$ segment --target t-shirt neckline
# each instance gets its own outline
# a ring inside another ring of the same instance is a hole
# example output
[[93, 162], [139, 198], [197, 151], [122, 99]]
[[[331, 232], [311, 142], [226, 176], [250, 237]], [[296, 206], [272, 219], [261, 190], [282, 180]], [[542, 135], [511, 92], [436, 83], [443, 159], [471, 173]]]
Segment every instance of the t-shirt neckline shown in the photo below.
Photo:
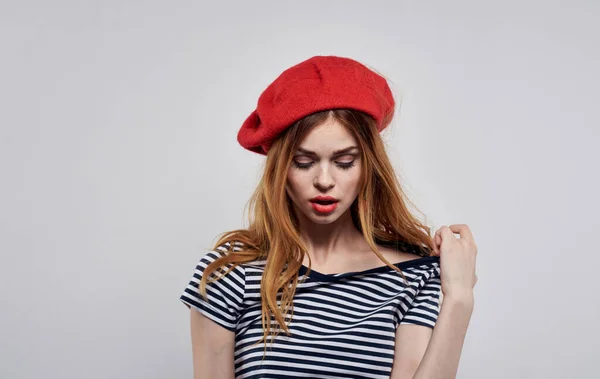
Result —
[[[366, 275], [376, 273], [389, 271], [393, 270], [387, 265], [377, 267], [361, 271], [355, 271], [343, 273], [324, 274], [312, 269], [309, 274], [308, 277], [319, 280], [330, 281], [350, 276]], [[435, 262], [439, 262], [439, 256], [428, 256], [408, 260], [401, 262], [394, 263], [393, 265], [399, 269], [403, 269], [424, 264]], [[305, 275], [309, 268], [301, 264], [299, 271], [299, 275], [301, 276]]]

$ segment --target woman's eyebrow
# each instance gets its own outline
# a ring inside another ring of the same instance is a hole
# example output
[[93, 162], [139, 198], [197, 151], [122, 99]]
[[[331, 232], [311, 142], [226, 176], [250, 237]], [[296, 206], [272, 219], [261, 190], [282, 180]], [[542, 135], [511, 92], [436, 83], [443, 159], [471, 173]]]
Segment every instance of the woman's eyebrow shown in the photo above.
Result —
[[[332, 156], [335, 156], [343, 154], [348, 153], [353, 150], [359, 148], [356, 146], [352, 146], [337, 150], [333, 152]], [[317, 156], [315, 152], [299, 147], [297, 151], [308, 155]]]

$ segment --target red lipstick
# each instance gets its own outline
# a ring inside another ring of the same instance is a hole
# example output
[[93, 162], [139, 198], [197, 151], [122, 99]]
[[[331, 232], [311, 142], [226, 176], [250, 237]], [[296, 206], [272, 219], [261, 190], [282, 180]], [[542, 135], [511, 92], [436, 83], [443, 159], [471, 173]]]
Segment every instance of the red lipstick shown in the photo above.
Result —
[[317, 196], [310, 200], [312, 208], [317, 212], [321, 214], [326, 214], [331, 213], [337, 208], [337, 204], [339, 200], [330, 196]]

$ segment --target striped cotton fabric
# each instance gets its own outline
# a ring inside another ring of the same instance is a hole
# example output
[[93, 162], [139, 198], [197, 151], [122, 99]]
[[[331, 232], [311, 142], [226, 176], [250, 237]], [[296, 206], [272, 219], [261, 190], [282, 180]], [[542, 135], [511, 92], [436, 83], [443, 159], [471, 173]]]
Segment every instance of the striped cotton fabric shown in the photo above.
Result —
[[[265, 261], [258, 261], [239, 265], [225, 277], [207, 285], [208, 303], [200, 296], [198, 287], [204, 268], [227, 250], [228, 243], [201, 257], [189, 283], [180, 297], [182, 302], [235, 334], [235, 378], [390, 378], [394, 355], [395, 333], [398, 324], [414, 324], [433, 328], [439, 313], [439, 299], [441, 290], [439, 257], [423, 257], [395, 264], [401, 269], [408, 281], [408, 286], [399, 274], [386, 265], [366, 271], [324, 275], [313, 270], [307, 275], [307, 267], [301, 266], [299, 279], [307, 279], [298, 285], [294, 299], [294, 314], [290, 325], [291, 337], [282, 332], [267, 347], [266, 356], [263, 361], [263, 343], [254, 344], [262, 338], [260, 291], [260, 283]], [[233, 250], [240, 250], [236, 243]]]

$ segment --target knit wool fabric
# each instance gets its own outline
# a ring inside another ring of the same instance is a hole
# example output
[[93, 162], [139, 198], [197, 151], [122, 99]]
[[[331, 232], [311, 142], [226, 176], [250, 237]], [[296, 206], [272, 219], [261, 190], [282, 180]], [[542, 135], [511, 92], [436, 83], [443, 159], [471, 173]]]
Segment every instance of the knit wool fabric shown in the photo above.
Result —
[[368, 114], [377, 121], [379, 133], [386, 128], [393, 115], [395, 102], [391, 91], [385, 78], [371, 70], [361, 63], [349, 58], [334, 56], [314, 56], [284, 71], [263, 91], [258, 100], [256, 108], [247, 118], [238, 132], [237, 139], [240, 145], [246, 149], [259, 154], [266, 155], [273, 141], [285, 130], [299, 120], [313, 113], [331, 109], [354, 109]]

